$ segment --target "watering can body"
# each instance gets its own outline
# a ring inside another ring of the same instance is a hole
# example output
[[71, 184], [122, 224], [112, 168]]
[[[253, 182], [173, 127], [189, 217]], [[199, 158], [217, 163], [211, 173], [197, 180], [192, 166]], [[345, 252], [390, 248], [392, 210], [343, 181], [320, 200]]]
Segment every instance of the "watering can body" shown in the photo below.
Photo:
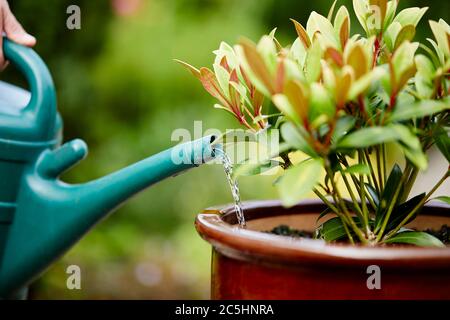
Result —
[[61, 174], [81, 160], [87, 155], [87, 147], [84, 141], [78, 139], [68, 142], [61, 146], [62, 136], [62, 121], [56, 109], [56, 97], [51, 75], [42, 60], [33, 50], [4, 39], [4, 54], [18, 70], [24, 74], [29, 85], [30, 92], [0, 82], [0, 298], [10, 297], [25, 287], [77, 241], [99, 221], [115, 208], [135, 194], [158, 181], [205, 162], [214, 157], [214, 150], [211, 144], [215, 137], [208, 137], [178, 145], [104, 177], [83, 184], [71, 185], [58, 179]]

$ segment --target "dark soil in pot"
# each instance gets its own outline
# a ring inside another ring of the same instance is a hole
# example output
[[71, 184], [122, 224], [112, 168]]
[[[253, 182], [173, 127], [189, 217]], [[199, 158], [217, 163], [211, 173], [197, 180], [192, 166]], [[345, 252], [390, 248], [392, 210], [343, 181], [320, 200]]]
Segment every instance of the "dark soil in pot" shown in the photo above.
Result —
[[[321, 241], [307, 238], [315, 228], [318, 215], [323, 211], [325, 205], [316, 201], [307, 201], [288, 209], [282, 207], [277, 201], [244, 203], [244, 210], [247, 221], [247, 229], [238, 228], [232, 207], [223, 207], [220, 214], [199, 214], [196, 221], [197, 230], [204, 239], [211, 243], [213, 247], [211, 295], [215, 299], [450, 299], [450, 248], [427, 248], [400, 246], [368, 247], [343, 244], [328, 244]], [[444, 225], [450, 225], [450, 207], [434, 205], [428, 205], [420, 216], [407, 227], [422, 230], [438, 230]], [[381, 273], [381, 289], [370, 289], [367, 284], [369, 279], [368, 266], [378, 266]], [[281, 225], [288, 225], [289, 229], [284, 228], [274, 231], [279, 233], [296, 234], [298, 230], [307, 232], [306, 237], [281, 237], [267, 232]], [[439, 231], [444, 235], [448, 228]]]
[[[304, 238], [314, 238], [314, 232], [311, 232], [303, 230], [299, 230], [283, 224], [281, 224], [266, 232], [273, 234], [290, 237], [299, 238], [299, 237]], [[434, 236], [444, 243], [444, 244], [449, 245], [450, 243], [450, 227], [446, 225], [442, 225], [440, 229], [433, 229], [419, 230], [415, 229], [414, 231], [424, 231]]]

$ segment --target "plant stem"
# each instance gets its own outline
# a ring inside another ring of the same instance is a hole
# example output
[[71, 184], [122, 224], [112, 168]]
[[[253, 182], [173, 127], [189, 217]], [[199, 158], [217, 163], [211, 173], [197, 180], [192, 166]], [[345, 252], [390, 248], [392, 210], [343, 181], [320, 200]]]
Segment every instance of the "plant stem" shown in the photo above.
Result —
[[338, 215], [340, 215], [340, 211], [323, 195], [322, 195], [318, 189], [314, 188], [313, 191], [321, 200], [322, 201], [333, 211]]
[[380, 147], [381, 146], [377, 146], [376, 149], [376, 158], [377, 166], [378, 180], [380, 189], [380, 193], [382, 192], [384, 183], [382, 175], [381, 164]]
[[[374, 169], [372, 163], [370, 159], [370, 155], [369, 155], [367, 150], [364, 150], [364, 154], [366, 158], [366, 162], [369, 166], [370, 168], [371, 176], [373, 183], [374, 186], [379, 195], [381, 196], [381, 190], [377, 181]], [[360, 160], [363, 164], [364, 162], [364, 156], [363, 158], [360, 154]]]
[[363, 215], [363, 212], [354, 194], [346, 176], [344, 172], [341, 172], [342, 177], [347, 189], [350, 196], [355, 206], [355, 207], [361, 216]]
[[331, 168], [327, 164], [325, 167], [328, 175], [329, 175], [332, 186], [337, 198], [337, 203], [341, 208], [344, 214], [347, 218], [349, 222], [351, 228], [353, 232], [357, 235], [359, 239], [363, 244], [367, 244], [367, 240], [352, 218], [351, 215], [348, 210], [343, 199], [340, 194], [339, 190], [334, 180], [334, 176], [333, 176]]
[[383, 181], [385, 185], [387, 178], [387, 170], [386, 153], [386, 144], [382, 144], [382, 156], [383, 172]]
[[355, 244], [353, 237], [351, 233], [348, 228], [346, 223], [343, 223], [344, 228], [348, 236], [349, 240], [351, 244]]
[[387, 235], [384, 238], [385, 241], [397, 233], [400, 229], [402, 227], [407, 223], [408, 223], [411, 218], [416, 212], [422, 208], [422, 207], [430, 197], [442, 184], [450, 175], [450, 170], [448, 170], [443, 176], [435, 185], [431, 190], [416, 206], [402, 221], [402, 222]]
[[395, 191], [391, 201], [389, 204], [388, 210], [385, 215], [380, 229], [377, 236], [377, 242], [381, 240], [382, 237], [393, 210], [395, 207], [398, 198], [402, 189], [402, 187], [406, 179], [409, 175], [409, 165], [407, 165], [398, 185]]
[[[354, 174], [350, 173], [350, 176], [357, 192], [359, 195], [361, 192], [361, 187], [357, 178]], [[367, 197], [368, 200], [373, 209], [373, 210], [377, 210], [377, 207], [371, 197]], [[348, 169], [349, 165], [344, 156], [343, 158], [342, 156], [341, 161]]]
[[362, 175], [360, 175], [360, 182], [361, 186], [360, 191], [361, 203], [363, 214], [365, 229], [367, 238], [369, 238], [370, 235], [369, 220], [367, 207], [365, 190], [364, 181], [364, 176]]

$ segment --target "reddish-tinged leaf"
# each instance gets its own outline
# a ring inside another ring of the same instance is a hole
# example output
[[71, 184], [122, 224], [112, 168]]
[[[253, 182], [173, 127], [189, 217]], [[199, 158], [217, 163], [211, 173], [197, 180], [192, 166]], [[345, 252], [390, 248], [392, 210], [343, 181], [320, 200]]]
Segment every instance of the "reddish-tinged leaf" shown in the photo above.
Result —
[[175, 59], [173, 60], [183, 66], [190, 71], [193, 75], [199, 79], [200, 79], [201, 75], [200, 76], [200, 71], [198, 69], [187, 63], [177, 59]]
[[397, 88], [397, 92], [405, 85], [407, 84], [408, 80], [414, 76], [415, 76], [417, 70], [415, 65], [412, 65], [412, 66], [403, 72], [398, 79]]
[[281, 93], [283, 90], [284, 81], [285, 77], [285, 69], [284, 60], [282, 59], [278, 62], [276, 74], [275, 87], [276, 93]]
[[351, 66], [353, 68], [355, 75], [355, 79], [359, 79], [362, 76], [367, 73], [368, 69], [368, 60], [364, 52], [362, 47], [359, 45], [355, 45], [352, 49], [348, 56], [347, 60], [347, 64]]
[[386, 14], [387, 8], [387, 4], [388, 0], [370, 0], [370, 6], [376, 6], [379, 8], [380, 14], [381, 15], [380, 18], [381, 19], [380, 24], [382, 27]]
[[209, 69], [204, 67], [203, 66], [200, 70], [200, 81], [202, 82], [203, 86], [207, 92], [220, 101], [221, 104], [225, 106], [229, 106], [230, 105], [226, 98], [224, 97], [214, 73]]
[[389, 72], [391, 88], [392, 88], [391, 97], [392, 99], [392, 95], [397, 93], [397, 83], [395, 75], [394, 66], [391, 58], [388, 62], [389, 68]]
[[230, 74], [230, 82], [232, 82], [239, 83], [239, 79], [237, 75], [237, 73], [235, 69], [233, 69]]
[[252, 99], [251, 99], [254, 110], [255, 116], [256, 116], [260, 115], [264, 99], [264, 95], [260, 92], [255, 89], [252, 94]]
[[243, 66], [239, 66], [241, 74], [247, 87], [251, 92], [252, 90], [252, 89], [254, 86], [251, 82], [247, 75], [242, 67]]
[[303, 121], [307, 121], [308, 115], [309, 99], [306, 90], [303, 85], [299, 82], [294, 80], [289, 80], [284, 87], [284, 93], [288, 99], [290, 103], [294, 108], [296, 112]]
[[344, 21], [341, 26], [339, 34], [342, 50], [344, 49], [347, 42], [349, 38], [350, 28], [349, 22], [349, 18], [347, 16], [344, 20]]
[[255, 75], [262, 83], [271, 94], [275, 93], [273, 82], [269, 71], [266, 66], [264, 61], [260, 54], [257, 51], [256, 47], [253, 43], [248, 40], [244, 39], [241, 42], [245, 57], [251, 69]]
[[239, 93], [234, 86], [233, 86], [231, 82], [229, 85], [229, 90], [231, 102], [231, 105], [232, 109], [236, 115], [241, 116], [240, 107], [240, 95]]
[[342, 67], [344, 63], [343, 62], [343, 58], [341, 53], [335, 49], [331, 47], [326, 48], [325, 57], [327, 59], [331, 59], [337, 66]]
[[310, 40], [308, 35], [306, 31], [302, 25], [300, 23], [293, 19], [290, 19], [294, 24], [297, 34], [299, 38], [302, 42], [304, 44], [305, 48], [309, 48], [311, 44], [311, 40]]
[[338, 107], [343, 107], [348, 95], [348, 93], [351, 87], [352, 82], [352, 78], [350, 72], [344, 72], [344, 73], [341, 78], [337, 81], [336, 82], [336, 87], [335, 91], [336, 97], [336, 103]]
[[230, 72], [230, 68], [227, 61], [226, 56], [225, 56], [221, 59], [220, 64], [223, 68], [229, 72]]

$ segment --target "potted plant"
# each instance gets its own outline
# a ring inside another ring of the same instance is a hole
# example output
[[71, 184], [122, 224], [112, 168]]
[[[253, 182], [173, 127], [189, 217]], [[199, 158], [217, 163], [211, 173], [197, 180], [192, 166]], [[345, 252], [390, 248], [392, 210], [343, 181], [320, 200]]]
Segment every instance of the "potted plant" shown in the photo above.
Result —
[[[257, 133], [263, 130], [281, 130], [280, 154], [272, 154], [258, 163], [241, 163], [236, 171], [236, 175], [259, 171], [279, 165], [284, 173], [274, 181], [282, 202], [254, 202], [243, 205], [248, 227], [237, 227], [233, 207], [222, 208], [218, 214], [204, 213], [197, 217], [196, 226], [201, 236], [213, 245], [212, 280], [212, 298], [450, 298], [450, 251], [447, 225], [450, 225], [450, 196], [437, 197], [444, 205], [430, 204], [434, 193], [450, 176], [450, 166], [441, 172], [434, 187], [422, 194], [410, 194], [418, 173], [427, 168], [427, 152], [434, 145], [450, 163], [450, 76], [450, 26], [443, 20], [429, 22], [434, 38], [425, 43], [414, 42], [416, 27], [428, 8], [409, 8], [397, 11], [398, 1], [376, 0], [353, 0], [353, 10], [366, 35], [350, 35], [350, 13], [344, 5], [335, 11], [335, 2], [326, 17], [312, 11], [305, 27], [293, 20], [298, 37], [291, 45], [283, 45], [275, 38], [275, 29], [256, 44], [244, 38], [234, 47], [223, 42], [215, 53], [213, 70], [204, 67], [199, 69], [182, 62], [201, 82], [206, 90], [219, 101], [216, 107], [230, 113], [245, 127]], [[382, 279], [381, 289], [370, 287], [370, 274], [380, 271]], [[400, 151], [402, 159], [392, 165], [388, 160], [392, 149]], [[321, 201], [301, 201], [312, 191]]]

